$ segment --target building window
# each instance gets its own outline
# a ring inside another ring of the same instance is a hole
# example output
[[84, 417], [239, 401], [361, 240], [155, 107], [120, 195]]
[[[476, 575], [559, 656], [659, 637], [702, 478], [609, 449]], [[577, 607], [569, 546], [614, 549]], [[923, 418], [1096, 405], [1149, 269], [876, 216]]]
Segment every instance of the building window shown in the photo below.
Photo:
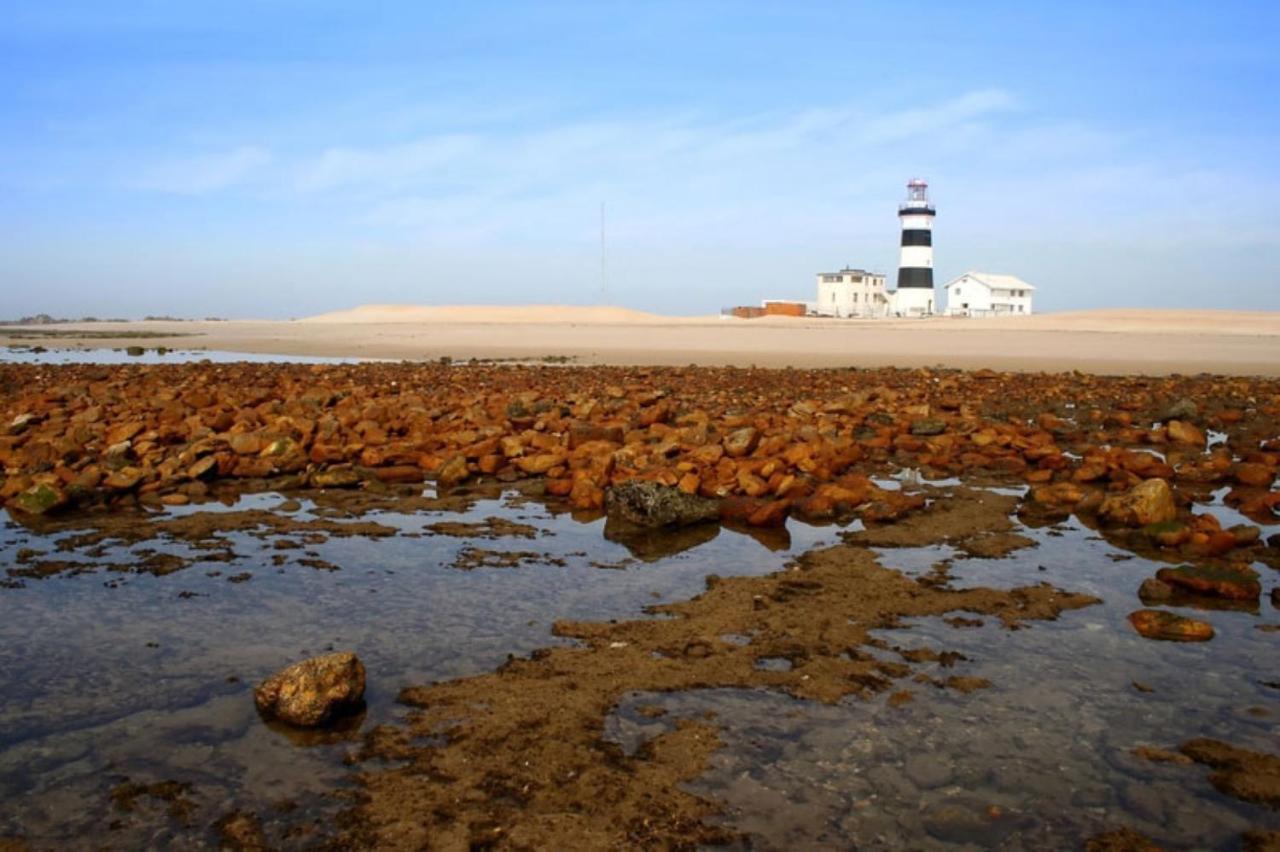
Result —
[[856, 292], [852, 294], [852, 302], [857, 304], [858, 300], [858, 295]]

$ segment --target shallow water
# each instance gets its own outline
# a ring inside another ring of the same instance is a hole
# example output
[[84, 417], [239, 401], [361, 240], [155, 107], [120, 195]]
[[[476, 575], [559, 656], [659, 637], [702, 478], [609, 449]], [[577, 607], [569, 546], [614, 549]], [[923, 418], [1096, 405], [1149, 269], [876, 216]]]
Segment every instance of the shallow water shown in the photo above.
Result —
[[[753, 833], [755, 849], [857, 846], [861, 848], [1079, 848], [1085, 838], [1116, 825], [1131, 825], [1169, 849], [1234, 849], [1241, 832], [1251, 827], [1280, 827], [1280, 813], [1222, 796], [1208, 782], [1205, 767], [1153, 763], [1130, 754], [1137, 745], [1172, 749], [1194, 736], [1216, 737], [1246, 748], [1275, 753], [1280, 742], [1280, 635], [1256, 630], [1256, 624], [1280, 622], [1280, 615], [1264, 602], [1261, 615], [1217, 611], [1198, 614], [1214, 623], [1218, 637], [1203, 644], [1152, 642], [1135, 634], [1124, 618], [1139, 606], [1136, 587], [1161, 566], [1140, 558], [1112, 561], [1119, 552], [1074, 522], [1052, 530], [1020, 531], [1037, 539], [1039, 547], [1002, 560], [964, 559], [945, 546], [881, 551], [883, 564], [917, 575], [950, 558], [952, 586], [1014, 586], [1042, 579], [1060, 587], [1100, 596], [1104, 603], [1010, 632], [988, 617], [980, 627], [956, 627], [939, 619], [918, 619], [877, 635], [892, 647], [959, 651], [967, 658], [945, 669], [931, 662], [914, 668], [941, 677], [953, 674], [988, 678], [993, 686], [967, 695], [904, 681], [894, 687], [913, 690], [914, 700], [895, 708], [884, 695], [824, 707], [757, 690], [634, 696], [611, 720], [610, 732], [629, 749], [684, 716], [713, 711], [727, 731], [728, 747], [713, 757], [713, 769], [692, 788], [727, 801], [726, 823]], [[659, 704], [671, 713], [656, 721], [635, 714], [638, 704]], [[1275, 573], [1260, 566], [1266, 590], [1277, 584]], [[878, 654], [902, 661], [892, 649]]]
[[[241, 362], [264, 363], [280, 362], [310, 364], [349, 364], [380, 359], [369, 359], [246, 353], [190, 348], [170, 348], [163, 354], [156, 352], [156, 345], [145, 339], [127, 340], [125, 346], [107, 347], [66, 348], [34, 341], [29, 345], [12, 345], [0, 348], [0, 363], [57, 364], [158, 364], [209, 361], [213, 363], [232, 363]], [[129, 355], [124, 347], [135, 345], [144, 346], [146, 351], [139, 355]]]
[[[40, 535], [7, 521], [0, 533], [0, 566], [16, 567], [44, 557], [134, 565], [153, 549], [207, 559], [164, 577], [102, 570], [21, 581], [21, 587], [0, 589], [0, 836], [21, 834], [37, 846], [194, 847], [216, 844], [212, 822], [237, 806], [256, 811], [272, 832], [287, 826], [298, 843], [342, 806], [351, 771], [342, 762], [362, 731], [399, 715], [395, 697], [401, 686], [486, 672], [507, 658], [553, 643], [554, 620], [639, 617], [647, 604], [693, 596], [709, 575], [766, 574], [808, 549], [837, 541], [841, 529], [791, 523], [784, 535], [757, 537], [716, 527], [685, 542], [691, 549], [666, 554], [605, 539], [604, 520], [581, 521], [511, 492], [478, 496], [465, 512], [376, 510], [360, 517], [396, 528], [397, 536], [377, 539], [244, 530], [223, 534], [235, 559], [170, 540], [56, 550], [71, 534]], [[1278, 575], [1264, 567], [1262, 613], [1211, 612], [1218, 638], [1199, 646], [1152, 642], [1136, 636], [1123, 619], [1138, 603], [1135, 589], [1159, 565], [1122, 552], [1075, 522], [1024, 532], [1040, 544], [1004, 560], [963, 559], [945, 546], [879, 551], [885, 564], [915, 575], [948, 558], [953, 585], [1015, 586], [1042, 581], [1104, 598], [1105, 603], [1010, 632], [988, 618], [982, 626], [958, 628], [935, 618], [880, 633], [886, 658], [921, 644], [966, 655], [945, 673], [989, 678], [993, 687], [965, 695], [903, 680], [915, 700], [895, 708], [883, 696], [825, 707], [763, 692], [721, 691], [632, 698], [608, 721], [610, 733], [630, 748], [685, 715], [716, 711], [728, 745], [693, 787], [726, 801], [725, 821], [753, 835], [753, 848], [1070, 848], [1106, 825], [1129, 824], [1173, 848], [1230, 848], [1244, 827], [1280, 824], [1275, 812], [1226, 799], [1211, 789], [1203, 767], [1153, 764], [1129, 755], [1136, 744], [1170, 747], [1199, 734], [1276, 752], [1280, 727], [1279, 636], [1253, 627], [1280, 618], [1265, 600]], [[287, 663], [331, 648], [356, 650], [369, 671], [366, 713], [347, 730], [313, 742], [262, 723], [253, 707], [250, 685]], [[166, 803], [142, 797], [130, 811], [111, 801], [111, 788], [126, 777], [136, 782], [174, 780], [190, 784], [188, 825], [168, 815]], [[169, 515], [263, 507], [301, 520], [334, 516], [326, 503], [272, 494], [167, 511]], [[531, 538], [462, 538], [431, 534], [425, 527], [444, 521], [482, 522], [489, 517], [529, 525]], [[531, 552], [515, 568], [498, 568], [492, 552]], [[673, 712], [657, 720], [634, 713], [635, 705], [657, 703]]]
[[[580, 522], [512, 494], [477, 501], [465, 514], [373, 512], [362, 517], [401, 530], [395, 538], [330, 537], [322, 543], [303, 544], [304, 534], [223, 533], [238, 557], [229, 562], [204, 561], [165, 576], [104, 571], [21, 580], [22, 588], [0, 588], [0, 836], [19, 833], [34, 842], [60, 846], [115, 820], [122, 826], [104, 841], [125, 848], [163, 836], [166, 844], [197, 845], [213, 841], [208, 824], [238, 805], [266, 814], [291, 825], [338, 808], [340, 800], [321, 800], [350, 775], [341, 759], [356, 743], [357, 730], [336, 742], [297, 745], [285, 732], [264, 726], [253, 707], [251, 685], [289, 662], [332, 649], [355, 649], [369, 673], [363, 729], [397, 717], [396, 693], [406, 685], [485, 672], [507, 659], [556, 642], [549, 631], [553, 620], [638, 617], [647, 604], [687, 598], [702, 590], [706, 574], [750, 574], [770, 572], [801, 551], [834, 540], [837, 529], [798, 526], [788, 546], [773, 551], [747, 534], [712, 527], [709, 540], [692, 550], [642, 561], [602, 536], [604, 521]], [[150, 548], [181, 555], [201, 555], [187, 543], [150, 541], [86, 554], [85, 546], [62, 554], [55, 547], [70, 534], [39, 536], [7, 520], [0, 538], [0, 566], [16, 567], [23, 548], [45, 551], [43, 558], [137, 564]], [[120, 813], [110, 800], [110, 788], [126, 776], [134, 782], [190, 781], [197, 812], [190, 829], [171, 837], [163, 806], [143, 801], [135, 813]], [[536, 528], [536, 539], [478, 540], [426, 534], [423, 527], [445, 520], [473, 522], [497, 516]], [[537, 552], [518, 567], [461, 569], [452, 565], [475, 552]], [[170, 510], [169, 515], [288, 505], [281, 495], [255, 495], [226, 508], [216, 503]], [[314, 519], [316, 506], [302, 499], [291, 517]], [[336, 571], [305, 567], [299, 559], [320, 559], [339, 567]], [[227, 582], [248, 571], [250, 581]]]

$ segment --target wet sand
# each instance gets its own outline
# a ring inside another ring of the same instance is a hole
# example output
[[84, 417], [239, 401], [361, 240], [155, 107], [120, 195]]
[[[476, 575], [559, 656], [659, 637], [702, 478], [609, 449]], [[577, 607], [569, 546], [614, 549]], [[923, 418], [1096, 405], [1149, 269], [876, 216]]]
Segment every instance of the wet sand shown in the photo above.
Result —
[[1280, 375], [1280, 314], [1266, 312], [1105, 310], [994, 319], [854, 320], [771, 318], [749, 320], [715, 317], [666, 317], [614, 308], [535, 307], [477, 308], [383, 307], [362, 308], [298, 321], [156, 322], [65, 324], [0, 331], [0, 344], [42, 344], [46, 346], [163, 346], [249, 353], [389, 359], [568, 359], [577, 364], [836, 367], [926, 366], [1029, 371], [1082, 371], [1106, 374], [1185, 374]]

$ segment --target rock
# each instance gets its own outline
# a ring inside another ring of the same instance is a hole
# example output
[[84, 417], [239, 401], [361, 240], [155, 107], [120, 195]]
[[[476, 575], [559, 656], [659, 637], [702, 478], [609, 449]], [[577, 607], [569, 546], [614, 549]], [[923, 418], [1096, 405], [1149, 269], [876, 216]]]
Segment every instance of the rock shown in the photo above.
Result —
[[1099, 514], [1111, 520], [1133, 527], [1143, 527], [1175, 520], [1177, 516], [1177, 507], [1172, 490], [1164, 479], [1155, 478], [1143, 481], [1128, 491], [1121, 494], [1109, 495], [1104, 499], [1099, 509]]
[[1280, 852], [1280, 831], [1273, 830], [1253, 829], [1245, 832], [1241, 837], [1241, 852]]
[[460, 455], [455, 455], [447, 460], [436, 475], [438, 485], [445, 488], [450, 488], [464, 481], [471, 475], [465, 457]]
[[1125, 827], [1107, 831], [1090, 837], [1085, 844], [1085, 852], [1163, 852], [1162, 848], [1145, 836], [1130, 828]]
[[718, 509], [719, 518], [724, 522], [730, 524], [736, 523], [759, 527], [778, 527], [784, 525], [789, 512], [789, 503], [784, 500], [772, 500], [756, 497], [733, 495], [721, 500]]
[[115, 471], [120, 470], [136, 459], [130, 440], [123, 440], [108, 447], [103, 455], [102, 463], [108, 470]]
[[43, 515], [64, 505], [68, 502], [68, 497], [61, 489], [46, 483], [38, 483], [21, 492], [12, 499], [9, 505], [24, 514], [35, 516]]
[[596, 441], [605, 441], [616, 444], [622, 444], [624, 439], [624, 432], [621, 426], [604, 426], [588, 423], [574, 423], [569, 430], [569, 449], [575, 449], [584, 444]]
[[1181, 753], [1157, 747], [1142, 745], [1134, 748], [1131, 753], [1138, 758], [1158, 763], [1170, 763], [1180, 765], [1189, 765], [1193, 763], [1192, 759]]
[[605, 507], [610, 520], [622, 520], [638, 526], [651, 528], [683, 526], [701, 522], [718, 520], [720, 515], [718, 502], [686, 493], [675, 487], [666, 486], [653, 482], [632, 480], [613, 487], [606, 492]]
[[1197, 404], [1184, 396], [1168, 407], [1160, 418], [1161, 422], [1167, 422], [1173, 420], [1180, 420], [1182, 421], [1193, 420], [1198, 416], [1199, 410]]
[[239, 455], [255, 455], [262, 451], [265, 444], [263, 440], [257, 435], [242, 433], [237, 433], [228, 440], [232, 451]]
[[34, 414], [28, 412], [19, 414], [12, 419], [6, 428], [5, 432], [7, 435], [14, 436], [18, 435], [25, 431], [28, 426], [37, 419]]
[[359, 486], [362, 481], [360, 474], [354, 468], [329, 468], [331, 469], [313, 471], [309, 476], [309, 482], [312, 487], [319, 488], [351, 488]]
[[753, 427], [745, 427], [728, 433], [723, 439], [722, 444], [725, 454], [734, 458], [747, 456], [757, 448], [760, 440], [760, 432]]
[[113, 472], [103, 479], [102, 484], [106, 488], [117, 491], [128, 491], [135, 487], [144, 478], [144, 472], [136, 467], [127, 466], [119, 470]]
[[1005, 815], [1000, 809], [974, 797], [963, 796], [940, 801], [929, 806], [922, 815], [923, 826], [930, 835], [947, 843], [962, 844], [972, 844], [984, 848], [991, 848], [999, 845], [1001, 839], [1017, 828], [1021, 820]]
[[271, 457], [281, 457], [293, 455], [299, 452], [298, 444], [292, 439], [287, 437], [280, 437], [273, 440], [269, 443], [260, 451], [259, 455], [264, 458]]
[[1172, 420], [1166, 424], [1166, 433], [1171, 441], [1176, 443], [1185, 444], [1202, 448], [1206, 446], [1207, 440], [1204, 432], [1197, 427], [1184, 421]]
[[1256, 601], [1262, 592], [1257, 573], [1247, 568], [1239, 570], [1211, 567], [1185, 565], [1174, 568], [1160, 568], [1156, 575], [1157, 580], [1174, 588], [1197, 594], [1232, 600]]
[[221, 848], [240, 852], [265, 852], [269, 847], [260, 821], [255, 815], [241, 811], [235, 811], [219, 819], [215, 824], [219, 837]]
[[143, 346], [131, 345], [125, 348], [126, 353], [128, 356], [137, 357], [144, 355], [146, 350]]
[[1163, 610], [1145, 609], [1130, 613], [1128, 619], [1137, 632], [1145, 638], [1170, 641], [1207, 641], [1213, 638], [1214, 630], [1208, 623], [1174, 614]]
[[1230, 526], [1227, 531], [1232, 535], [1236, 546], [1241, 547], [1249, 546], [1255, 543], [1260, 539], [1261, 534], [1261, 530], [1258, 526], [1243, 524]]
[[1152, 577], [1144, 580], [1140, 586], [1138, 592], [1139, 598], [1144, 604], [1161, 603], [1166, 602], [1172, 598], [1174, 593], [1173, 587], [1159, 579]]
[[915, 754], [906, 760], [903, 767], [904, 774], [918, 787], [926, 789], [944, 786], [952, 780], [953, 774], [952, 767], [946, 763], [936, 754]]
[[514, 460], [515, 466], [526, 473], [535, 474], [544, 474], [548, 471], [563, 464], [564, 456], [559, 453], [541, 453], [530, 456], [523, 456]]
[[188, 468], [187, 475], [191, 480], [211, 479], [216, 476], [218, 467], [217, 458], [213, 456], [205, 456], [197, 461]]
[[365, 686], [365, 668], [353, 652], [339, 652], [316, 657], [297, 663], [269, 677], [254, 689], [256, 707], [264, 714], [296, 726], [311, 727], [321, 725], [335, 715], [358, 706], [362, 699]]
[[1180, 751], [1192, 759], [1215, 770], [1209, 777], [1210, 783], [1221, 792], [1241, 800], [1280, 809], [1280, 756], [1238, 748], [1224, 742], [1207, 738], [1197, 738], [1182, 744]]
[[910, 427], [910, 433], [915, 436], [934, 436], [939, 435], [945, 432], [947, 427], [943, 420], [926, 418], [913, 421]]
[[1269, 488], [1275, 477], [1275, 470], [1266, 464], [1250, 462], [1242, 462], [1235, 465], [1232, 474], [1236, 481], [1241, 484], [1254, 487]]
[[1162, 547], [1176, 547], [1191, 538], [1192, 530], [1186, 525], [1178, 521], [1168, 521], [1163, 523], [1153, 524], [1146, 527], [1142, 530], [1153, 542]]

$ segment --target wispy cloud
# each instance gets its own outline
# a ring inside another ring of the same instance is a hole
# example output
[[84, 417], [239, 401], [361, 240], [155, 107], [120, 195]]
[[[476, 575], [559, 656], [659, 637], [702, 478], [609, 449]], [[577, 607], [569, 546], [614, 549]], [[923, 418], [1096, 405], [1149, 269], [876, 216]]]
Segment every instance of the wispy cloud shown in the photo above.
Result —
[[133, 184], [139, 189], [183, 195], [202, 195], [230, 188], [245, 181], [272, 161], [272, 154], [263, 147], [244, 145], [231, 150], [166, 161], [145, 170]]

